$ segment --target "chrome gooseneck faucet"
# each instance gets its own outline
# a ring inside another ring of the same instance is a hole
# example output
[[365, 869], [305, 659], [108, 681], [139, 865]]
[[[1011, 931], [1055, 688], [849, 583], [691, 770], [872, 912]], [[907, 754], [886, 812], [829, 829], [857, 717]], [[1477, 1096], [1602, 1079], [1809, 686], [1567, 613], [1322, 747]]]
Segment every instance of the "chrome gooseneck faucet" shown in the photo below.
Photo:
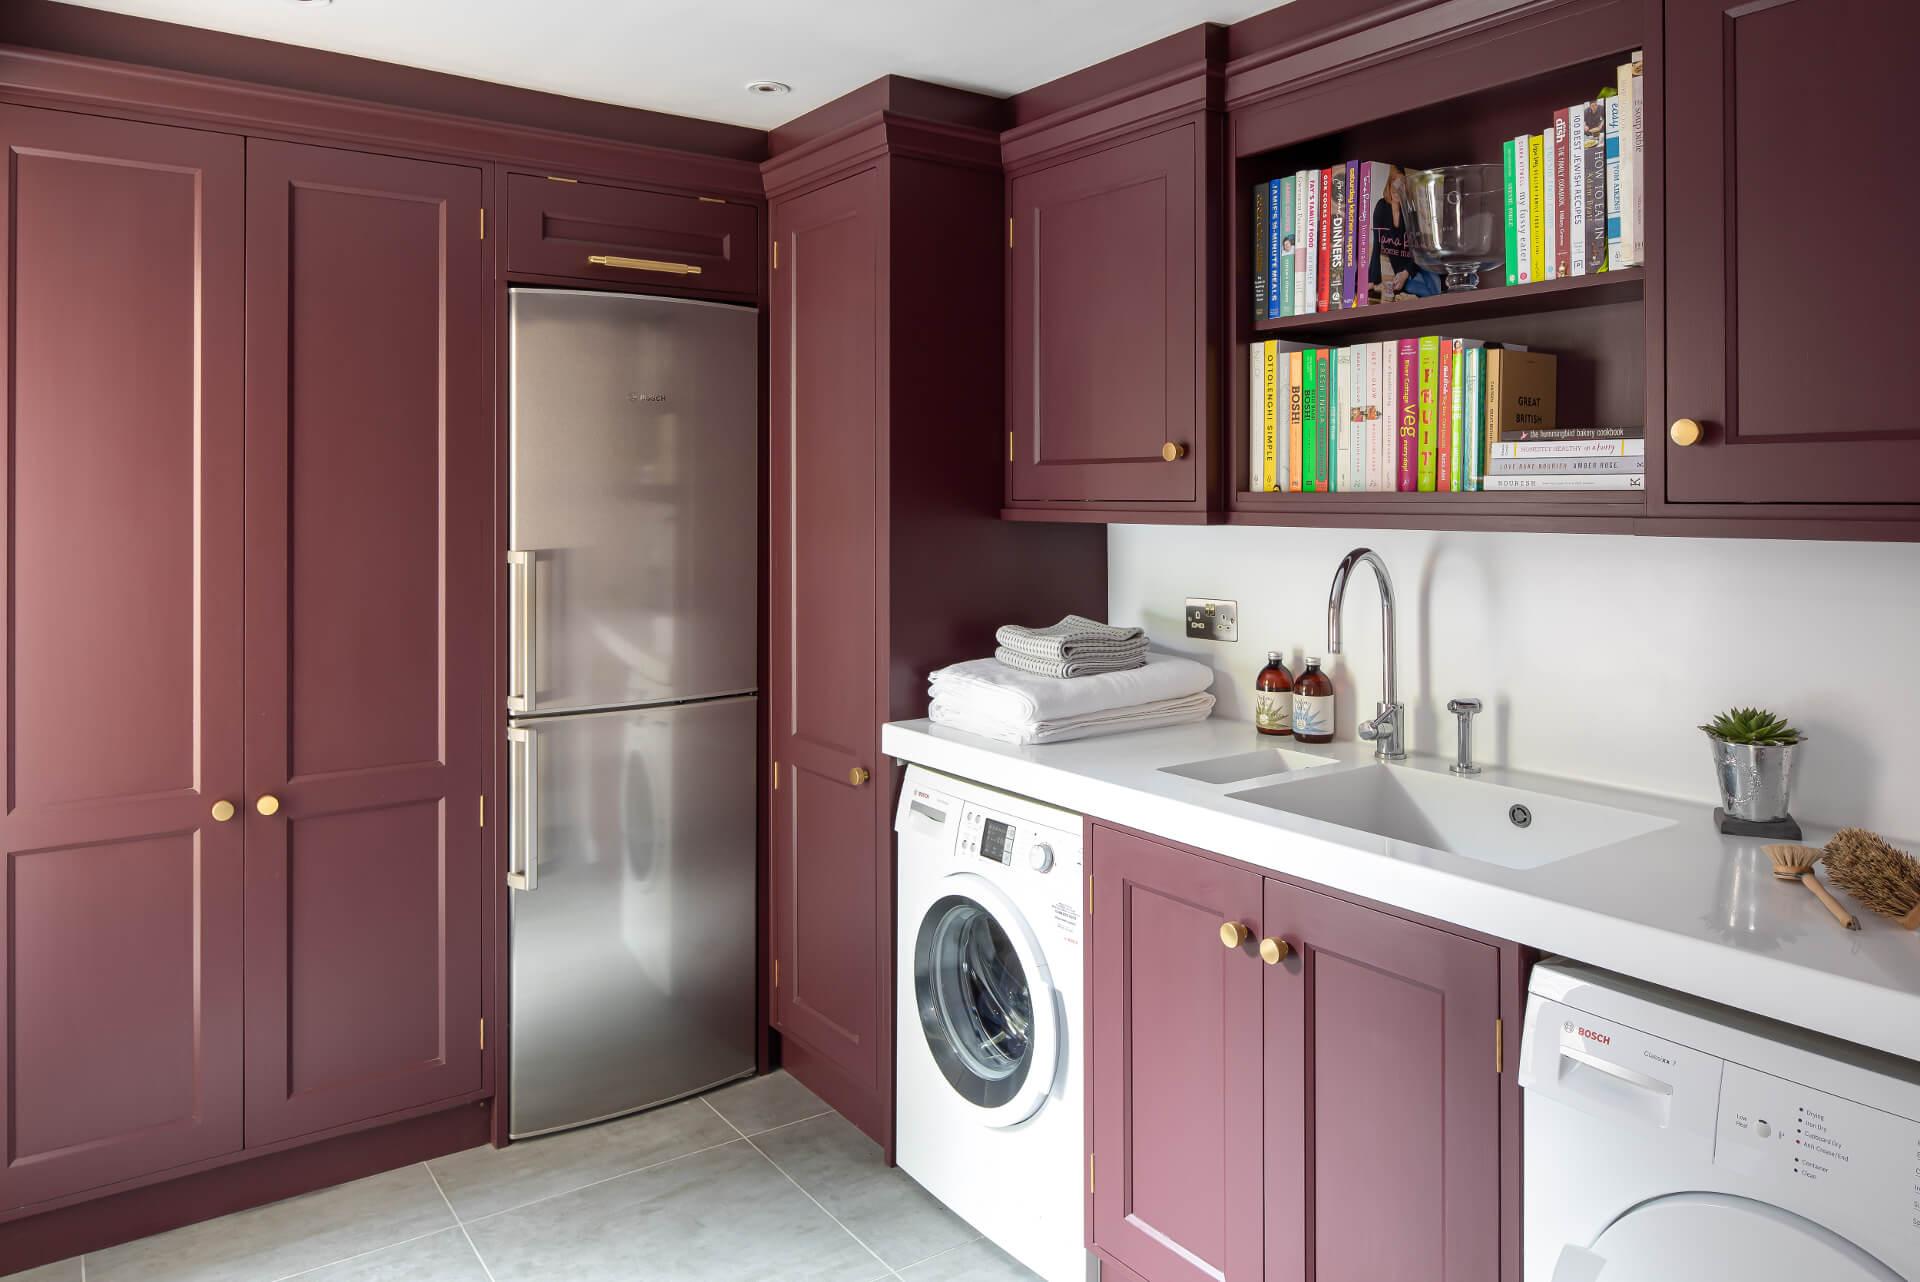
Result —
[[1395, 602], [1390, 576], [1382, 559], [1369, 548], [1356, 548], [1341, 561], [1334, 575], [1328, 605], [1328, 651], [1335, 654], [1341, 653], [1341, 610], [1349, 576], [1356, 565], [1364, 562], [1371, 567], [1377, 580], [1381, 602], [1383, 634], [1383, 687], [1375, 718], [1358, 726], [1359, 737], [1376, 744], [1375, 758], [1379, 760], [1396, 761], [1404, 759], [1404, 706], [1397, 700]]

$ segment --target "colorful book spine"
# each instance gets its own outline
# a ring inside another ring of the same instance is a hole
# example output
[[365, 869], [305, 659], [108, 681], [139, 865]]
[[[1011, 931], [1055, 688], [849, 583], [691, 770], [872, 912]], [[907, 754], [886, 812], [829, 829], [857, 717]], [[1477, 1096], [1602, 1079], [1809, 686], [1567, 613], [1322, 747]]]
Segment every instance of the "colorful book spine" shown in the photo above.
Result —
[[1486, 461], [1484, 375], [1485, 365], [1485, 347], [1467, 349], [1464, 401], [1466, 449], [1465, 458], [1467, 468], [1464, 489], [1473, 492], [1481, 491]]
[[1267, 353], [1265, 342], [1255, 341], [1249, 345], [1248, 428], [1247, 444], [1248, 474], [1247, 488], [1252, 492], [1261, 489], [1263, 441], [1263, 418], [1262, 409], [1266, 386], [1267, 372], [1264, 367]]
[[1518, 270], [1517, 211], [1515, 143], [1512, 139], [1502, 143], [1504, 239], [1505, 260], [1503, 269], [1505, 284], [1510, 286], [1519, 283]]
[[1616, 90], [1603, 90], [1606, 114], [1605, 121], [1606, 214], [1609, 267], [1621, 268], [1631, 264], [1627, 255], [1622, 222], [1622, 189], [1621, 157], [1622, 103]]
[[1269, 232], [1268, 313], [1270, 317], [1278, 313], [1274, 310], [1279, 290], [1279, 273], [1282, 262], [1282, 238], [1279, 220], [1280, 185], [1277, 181], [1269, 184], [1268, 228]]
[[1401, 492], [1412, 492], [1418, 490], [1418, 401], [1419, 344], [1417, 338], [1398, 339], [1396, 351], [1397, 431], [1395, 473], [1396, 489]]
[[1348, 348], [1328, 349], [1330, 395], [1328, 399], [1328, 429], [1325, 435], [1328, 455], [1323, 475], [1327, 478], [1327, 492], [1338, 492], [1347, 489], [1346, 480], [1342, 474], [1350, 381], [1347, 376]]
[[1333, 205], [1332, 190], [1332, 170], [1325, 169], [1318, 171], [1319, 208], [1318, 253], [1315, 284], [1317, 313], [1329, 311], [1329, 285], [1330, 219]]
[[1638, 174], [1635, 157], [1643, 120], [1639, 101], [1640, 62], [1637, 58], [1619, 66], [1616, 71], [1616, 95], [1619, 101], [1621, 242], [1623, 247], [1623, 265], [1638, 265], [1641, 261], [1637, 236]]
[[1317, 245], [1313, 233], [1317, 228], [1317, 184], [1313, 182], [1311, 172], [1302, 170], [1295, 175], [1295, 281], [1293, 314], [1297, 315], [1312, 312], [1314, 304], [1313, 274]]
[[1253, 238], [1252, 242], [1253, 290], [1253, 311], [1256, 319], [1265, 318], [1268, 314], [1270, 248], [1268, 218], [1270, 184], [1265, 182], [1255, 185], [1252, 204]]
[[1262, 410], [1262, 476], [1259, 488], [1264, 491], [1276, 490], [1279, 460], [1279, 450], [1276, 434], [1276, 427], [1279, 398], [1278, 362], [1274, 358], [1276, 345], [1272, 340], [1262, 344], [1265, 375]]
[[1556, 161], [1553, 131], [1551, 127], [1542, 132], [1542, 183], [1543, 245], [1541, 280], [1554, 279], [1557, 259], [1556, 224], [1554, 218], [1554, 209], [1558, 196], [1556, 188]]
[[1531, 428], [1517, 427], [1504, 434], [1501, 440], [1514, 443], [1607, 441], [1612, 442], [1626, 441], [1640, 444], [1644, 444], [1644, 429], [1637, 426], [1621, 427], [1571, 427]]
[[1319, 456], [1320, 420], [1320, 406], [1322, 383], [1318, 350], [1311, 349], [1302, 353], [1302, 374], [1304, 382], [1302, 401], [1302, 444], [1300, 490], [1308, 493], [1315, 492], [1321, 489], [1316, 463]]
[[1644, 457], [1644, 439], [1592, 439], [1588, 440], [1505, 440], [1489, 447], [1489, 459], [1610, 458]]
[[1380, 452], [1374, 489], [1382, 491], [1398, 490], [1397, 468], [1399, 408], [1398, 391], [1398, 341], [1387, 340], [1378, 344], [1381, 367], [1381, 414], [1378, 425]]
[[1387, 452], [1385, 436], [1385, 344], [1381, 342], [1367, 343], [1367, 402], [1368, 412], [1366, 424], [1364, 467], [1365, 483], [1362, 488], [1373, 493], [1387, 488], [1383, 480]]
[[1346, 244], [1346, 252], [1343, 261], [1343, 304], [1349, 308], [1357, 306], [1356, 287], [1360, 259], [1359, 180], [1359, 162], [1350, 160], [1345, 164]]
[[1281, 238], [1281, 254], [1276, 276], [1278, 287], [1278, 296], [1269, 298], [1269, 317], [1284, 317], [1293, 315], [1294, 259], [1296, 244], [1292, 231], [1295, 194], [1294, 181], [1290, 175], [1276, 181], [1280, 188], [1278, 232]]
[[1418, 424], [1417, 435], [1419, 492], [1435, 492], [1437, 477], [1437, 424], [1439, 361], [1439, 340], [1437, 336], [1423, 336], [1418, 341]]
[[1356, 265], [1355, 274], [1354, 307], [1368, 306], [1373, 267], [1372, 260], [1373, 241], [1372, 226], [1372, 210], [1376, 199], [1375, 182], [1377, 166], [1370, 162], [1359, 162], [1357, 168], [1357, 193], [1355, 203], [1355, 216], [1350, 233], [1353, 244]]
[[1545, 227], [1544, 187], [1544, 144], [1543, 135], [1528, 135], [1529, 217], [1529, 259], [1532, 281], [1544, 281]]
[[1302, 492], [1303, 442], [1303, 352], [1296, 350], [1286, 354], [1289, 374], [1289, 391], [1287, 407], [1288, 465], [1286, 488], [1291, 492]]
[[1434, 484], [1432, 488], [1437, 492], [1448, 492], [1451, 488], [1450, 480], [1453, 452], [1453, 437], [1451, 429], [1451, 410], [1454, 379], [1453, 352], [1453, 340], [1441, 337], [1438, 341], [1435, 393], [1436, 406], [1434, 424]]
[[1499, 458], [1489, 461], [1487, 475], [1595, 475], [1628, 474], [1645, 472], [1645, 460], [1642, 456], [1624, 457], [1609, 458], [1574, 458], [1562, 457], [1513, 459]]
[[1352, 477], [1352, 490], [1365, 492], [1368, 488], [1368, 441], [1371, 419], [1371, 372], [1368, 354], [1371, 343], [1354, 346], [1351, 362], [1354, 381], [1353, 408], [1350, 418], [1351, 429], [1348, 441], [1349, 470]]
[[1330, 171], [1330, 189], [1332, 205], [1328, 223], [1330, 236], [1328, 259], [1328, 310], [1337, 311], [1344, 308], [1347, 252], [1346, 231], [1348, 225], [1347, 170], [1344, 165], [1336, 165]]
[[1553, 166], [1554, 192], [1553, 211], [1555, 230], [1552, 238], [1555, 254], [1555, 278], [1572, 276], [1569, 211], [1570, 205], [1571, 112], [1564, 108], [1555, 113], [1553, 132], [1554, 157]]
[[1633, 186], [1631, 230], [1631, 245], [1637, 266], [1645, 263], [1646, 240], [1645, 227], [1645, 161], [1643, 52], [1636, 49], [1631, 60], [1631, 78], [1633, 89], [1633, 107], [1631, 117], [1631, 170]]
[[1332, 478], [1330, 472], [1333, 419], [1331, 414], [1335, 389], [1333, 383], [1329, 349], [1319, 348], [1314, 352], [1316, 373], [1321, 387], [1321, 394], [1317, 402], [1317, 415], [1318, 431], [1314, 445], [1315, 487], [1318, 492], [1330, 491]]
[[1517, 284], [1531, 283], [1535, 278], [1531, 265], [1532, 259], [1530, 195], [1531, 189], [1530, 162], [1530, 150], [1527, 136], [1514, 139], [1516, 199], [1515, 232], [1516, 236]]
[[1568, 129], [1567, 200], [1568, 224], [1567, 244], [1569, 276], [1586, 275], [1584, 119], [1585, 104], [1575, 104], [1567, 109]]
[[1465, 348], [1461, 339], [1454, 339], [1452, 343], [1450, 355], [1451, 373], [1449, 396], [1446, 406], [1450, 443], [1449, 461], [1447, 476], [1449, 492], [1463, 492], [1466, 488], [1467, 469], [1466, 458], [1465, 389]]
[[1643, 473], [1609, 474], [1488, 475], [1485, 479], [1485, 489], [1490, 492], [1572, 490], [1645, 490], [1645, 478]]
[[1586, 209], [1586, 269], [1588, 274], [1597, 274], [1607, 269], [1606, 193], [1605, 156], [1605, 108], [1602, 100], [1587, 104], [1585, 129], [1586, 135], [1584, 154]]

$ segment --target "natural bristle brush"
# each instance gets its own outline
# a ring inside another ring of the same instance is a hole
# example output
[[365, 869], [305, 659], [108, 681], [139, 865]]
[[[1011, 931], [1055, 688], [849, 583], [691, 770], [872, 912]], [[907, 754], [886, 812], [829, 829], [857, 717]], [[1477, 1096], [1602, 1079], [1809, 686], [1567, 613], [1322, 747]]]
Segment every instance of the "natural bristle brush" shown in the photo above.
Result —
[[1795, 844], [1770, 844], [1763, 848], [1774, 864], [1774, 876], [1784, 880], [1798, 880], [1810, 890], [1827, 908], [1837, 921], [1849, 930], [1861, 930], [1858, 920], [1841, 905], [1819, 881], [1813, 870], [1816, 862], [1821, 859], [1823, 852], [1816, 848]]
[[1857, 828], [1846, 828], [1837, 833], [1825, 847], [1824, 858], [1832, 881], [1874, 912], [1890, 918], [1905, 929], [1920, 930], [1920, 859], [1897, 849], [1872, 832]]

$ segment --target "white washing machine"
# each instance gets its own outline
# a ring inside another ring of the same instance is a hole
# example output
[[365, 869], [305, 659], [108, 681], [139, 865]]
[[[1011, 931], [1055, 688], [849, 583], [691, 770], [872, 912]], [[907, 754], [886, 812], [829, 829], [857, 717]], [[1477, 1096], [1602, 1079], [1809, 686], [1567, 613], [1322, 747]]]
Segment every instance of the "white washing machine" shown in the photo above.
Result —
[[897, 812], [896, 1155], [899, 1166], [960, 1216], [1047, 1282], [1083, 1282], [1089, 1276], [1083, 1229], [1082, 952], [1082, 841], [1080, 816], [915, 766], [907, 771]]
[[1602, 972], [1555, 961], [1533, 970], [1519, 1077], [1524, 1093], [1524, 1282], [1920, 1282], [1920, 1066]]

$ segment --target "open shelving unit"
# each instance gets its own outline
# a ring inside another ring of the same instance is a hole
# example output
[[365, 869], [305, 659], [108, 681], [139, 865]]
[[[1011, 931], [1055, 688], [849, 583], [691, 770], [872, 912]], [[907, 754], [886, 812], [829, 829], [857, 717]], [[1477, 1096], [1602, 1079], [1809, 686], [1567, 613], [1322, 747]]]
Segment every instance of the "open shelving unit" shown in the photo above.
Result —
[[[1323, 313], [1266, 319], [1252, 316], [1252, 197], [1257, 183], [1358, 158], [1417, 168], [1470, 161], [1499, 162], [1501, 141], [1549, 126], [1554, 110], [1593, 97], [1613, 80], [1614, 68], [1644, 42], [1644, 7], [1615, 0], [1590, 0], [1556, 22], [1489, 30], [1419, 46], [1273, 93], [1233, 118], [1228, 300], [1230, 345], [1223, 426], [1230, 469], [1229, 523], [1628, 533], [1647, 512], [1645, 491], [1256, 493], [1250, 486], [1248, 376], [1250, 343], [1266, 339], [1325, 346], [1434, 334], [1519, 344], [1558, 357], [1558, 423], [1563, 426], [1634, 426], [1647, 420], [1648, 273], [1641, 266], [1523, 285], [1503, 286], [1499, 267], [1482, 275], [1493, 283], [1480, 290]], [[1649, 441], [1647, 485], [1660, 481], [1658, 438]]]

